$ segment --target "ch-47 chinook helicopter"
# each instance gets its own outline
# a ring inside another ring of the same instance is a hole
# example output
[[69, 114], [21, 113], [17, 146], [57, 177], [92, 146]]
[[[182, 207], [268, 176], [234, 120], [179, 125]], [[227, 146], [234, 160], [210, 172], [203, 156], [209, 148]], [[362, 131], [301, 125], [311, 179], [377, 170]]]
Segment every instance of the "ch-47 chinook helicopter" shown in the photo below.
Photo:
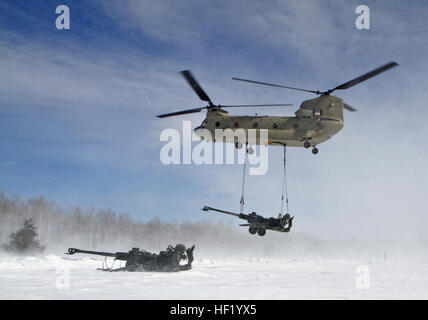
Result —
[[[326, 91], [310, 90], [297, 88], [238, 78], [232, 78], [235, 80], [313, 93], [320, 96], [319, 97], [302, 102], [294, 117], [286, 116], [231, 116], [223, 108], [240, 107], [290, 106], [290, 104], [260, 105], [215, 105], [198, 83], [189, 70], [182, 71], [182, 74], [201, 100], [208, 102], [208, 106], [159, 115], [159, 118], [195, 113], [207, 108], [206, 118], [194, 131], [196, 135], [203, 137], [203, 129], [207, 129], [215, 138], [215, 129], [236, 129], [240, 128], [245, 130], [247, 141], [248, 141], [248, 129], [268, 129], [268, 145], [303, 147], [308, 148], [313, 147], [312, 151], [313, 155], [318, 153], [317, 145], [329, 139], [344, 127], [343, 109], [353, 112], [357, 110], [343, 102], [341, 98], [331, 95], [334, 91], [348, 89], [385, 71], [398, 65], [395, 61], [386, 64], [360, 76]], [[238, 142], [234, 142], [237, 148], [241, 147]], [[260, 144], [259, 138], [254, 144]], [[255, 135], [260, 136], [259, 131]]]

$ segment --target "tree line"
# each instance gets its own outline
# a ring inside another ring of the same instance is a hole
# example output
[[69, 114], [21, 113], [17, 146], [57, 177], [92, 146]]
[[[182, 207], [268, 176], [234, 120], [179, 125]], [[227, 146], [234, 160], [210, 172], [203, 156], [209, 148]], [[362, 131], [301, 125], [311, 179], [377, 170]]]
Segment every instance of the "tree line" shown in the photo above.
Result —
[[118, 213], [113, 210], [93, 207], [83, 208], [76, 206], [64, 206], [43, 197], [24, 199], [18, 196], [7, 196], [0, 190], [0, 248], [6, 248], [13, 240], [12, 234], [19, 234], [26, 220], [32, 219], [37, 234], [36, 243], [45, 248], [45, 254], [53, 253], [62, 254], [70, 247], [92, 250], [109, 251], [129, 251], [133, 246], [153, 252], [157, 252], [164, 249], [170, 244], [182, 243], [187, 246], [196, 245], [195, 257], [280, 257], [327, 256], [343, 257], [347, 255], [364, 254], [374, 251], [375, 256], [379, 255], [378, 250], [369, 244], [350, 239], [337, 241], [322, 239], [306, 234], [293, 231], [287, 234], [275, 232], [270, 232], [264, 237], [249, 234], [247, 228], [237, 227], [239, 221], [228, 219], [193, 221], [170, 221], [155, 217], [147, 221], [142, 221], [131, 217], [130, 213]]
[[64, 250], [69, 247], [80, 247], [92, 250], [127, 250], [135, 246], [150, 250], [159, 250], [170, 244], [183, 243], [188, 246], [196, 242], [207, 249], [212, 248], [215, 252], [215, 247], [226, 246], [240, 236], [234, 232], [233, 228], [223, 223], [206, 221], [193, 222], [189, 221], [166, 221], [156, 217], [148, 221], [142, 221], [131, 218], [130, 213], [118, 213], [110, 209], [101, 209], [93, 207], [87, 208], [69, 206], [65, 207], [43, 197], [24, 199], [18, 196], [7, 196], [0, 191], [0, 239], [1, 245], [6, 245], [10, 240], [11, 234], [19, 229], [27, 219], [32, 219], [37, 228], [38, 240], [42, 245], [49, 249]]

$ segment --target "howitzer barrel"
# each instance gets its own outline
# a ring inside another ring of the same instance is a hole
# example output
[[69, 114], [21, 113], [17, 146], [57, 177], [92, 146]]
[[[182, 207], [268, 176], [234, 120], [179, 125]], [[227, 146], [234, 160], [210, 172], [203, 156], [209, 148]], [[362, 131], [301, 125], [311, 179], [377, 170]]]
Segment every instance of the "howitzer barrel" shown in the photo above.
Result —
[[206, 211], [215, 211], [217, 212], [226, 214], [238, 217], [238, 218], [246, 220], [248, 217], [248, 215], [246, 214], [240, 214], [228, 211], [217, 209], [210, 207], [206, 206], [201, 210]]
[[105, 256], [110, 257], [118, 257], [118, 253], [101, 252], [85, 250], [81, 250], [76, 248], [69, 248], [67, 254], [71, 255], [77, 253], [81, 253], [97, 255]]

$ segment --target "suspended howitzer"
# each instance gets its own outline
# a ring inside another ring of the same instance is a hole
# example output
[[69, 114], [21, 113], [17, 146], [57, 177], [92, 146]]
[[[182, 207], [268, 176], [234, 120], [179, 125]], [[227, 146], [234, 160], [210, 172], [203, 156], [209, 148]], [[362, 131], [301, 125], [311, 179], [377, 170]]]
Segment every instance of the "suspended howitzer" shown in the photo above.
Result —
[[[158, 254], [148, 252], [144, 250], [140, 250], [139, 248], [134, 248], [128, 252], [118, 252], [114, 253], [108, 252], [100, 252], [96, 251], [82, 250], [75, 248], [69, 248], [66, 254], [71, 255], [78, 253], [97, 255], [108, 257], [113, 257], [115, 260], [126, 261], [125, 267], [114, 269], [112, 265], [109, 269], [105, 261], [101, 270], [106, 271], [151, 271], [172, 272], [189, 270], [191, 269], [191, 265], [194, 259], [193, 256], [194, 245], [190, 248], [186, 249], [185, 245], [179, 244], [174, 247], [170, 246], [164, 251], [162, 251]], [[180, 265], [181, 260], [187, 260], [187, 264]]]
[[214, 211], [234, 216], [247, 221], [247, 224], [240, 224], [240, 226], [248, 226], [251, 234], [257, 234], [263, 237], [266, 233], [266, 230], [271, 230], [281, 232], [289, 232], [291, 228], [294, 217], [290, 217], [288, 213], [281, 217], [276, 218], [272, 217], [266, 218], [260, 215], [255, 212], [248, 214], [240, 213], [236, 213], [217, 209], [206, 206], [204, 206], [203, 211]]

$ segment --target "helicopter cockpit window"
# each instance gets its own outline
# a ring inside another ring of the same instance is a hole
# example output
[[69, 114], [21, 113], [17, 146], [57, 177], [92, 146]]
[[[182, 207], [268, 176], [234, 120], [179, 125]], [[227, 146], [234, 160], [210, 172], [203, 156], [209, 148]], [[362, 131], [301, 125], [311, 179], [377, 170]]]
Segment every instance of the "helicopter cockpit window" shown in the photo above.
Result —
[[321, 116], [322, 114], [321, 110], [314, 110], [314, 116]]

